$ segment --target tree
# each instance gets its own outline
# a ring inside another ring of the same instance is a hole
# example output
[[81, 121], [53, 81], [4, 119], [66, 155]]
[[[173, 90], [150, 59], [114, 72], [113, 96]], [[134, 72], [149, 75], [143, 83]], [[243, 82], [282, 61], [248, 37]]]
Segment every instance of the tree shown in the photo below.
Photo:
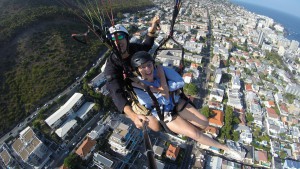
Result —
[[249, 122], [253, 122], [254, 120], [254, 118], [251, 113], [246, 113], [246, 121]]
[[77, 167], [81, 164], [81, 160], [79, 156], [73, 153], [72, 152], [69, 156], [64, 159], [64, 165], [69, 168], [72, 169], [74, 169], [79, 168]]
[[233, 124], [235, 125], [240, 123], [240, 121], [238, 117], [234, 117], [233, 120]]
[[239, 139], [239, 132], [238, 131], [234, 131], [232, 135], [232, 140], [234, 141], [238, 141]]
[[117, 18], [120, 20], [124, 18], [123, 14], [120, 12], [117, 13]]
[[203, 108], [199, 111], [206, 117], [209, 118], [210, 116], [210, 111], [208, 106], [206, 106], [202, 107]]
[[286, 152], [284, 151], [280, 151], [279, 156], [281, 159], [285, 159], [287, 156]]
[[37, 119], [33, 121], [32, 124], [33, 128], [40, 129], [41, 128], [41, 124], [39, 120]]
[[114, 109], [115, 107], [111, 98], [112, 97], [105, 96], [103, 99], [103, 105], [106, 110], [108, 110], [108, 109], [113, 107]]
[[296, 97], [295, 95], [288, 93], [287, 93], [284, 95], [287, 100], [288, 100], [289, 104], [292, 104]]
[[184, 87], [184, 92], [189, 95], [196, 95], [198, 91], [197, 86], [195, 84], [191, 83], [187, 84], [185, 84]]
[[230, 139], [231, 137], [232, 124], [233, 118], [233, 108], [229, 106], [227, 106], [225, 112], [225, 125], [223, 126], [225, 130], [225, 135], [227, 139]]
[[244, 46], [244, 50], [247, 51], [248, 51], [248, 43], [247, 39], [246, 39], [243, 45]]

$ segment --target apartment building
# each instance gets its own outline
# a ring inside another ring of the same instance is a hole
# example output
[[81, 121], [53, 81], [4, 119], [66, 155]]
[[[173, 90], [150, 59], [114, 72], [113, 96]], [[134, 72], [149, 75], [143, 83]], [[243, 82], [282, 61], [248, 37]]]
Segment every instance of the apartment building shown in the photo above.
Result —
[[79, 93], [75, 93], [68, 101], [49, 117], [44, 121], [53, 129], [59, 126], [67, 119], [68, 115], [69, 115], [76, 112], [82, 104], [84, 101], [84, 99], [83, 94]]
[[26, 127], [22, 132], [21, 130], [20, 135], [18, 139], [14, 141], [13, 145], [12, 143], [12, 148], [17, 155], [22, 159], [22, 161], [34, 167], [40, 168], [49, 160], [49, 156], [52, 154], [51, 150], [47, 148], [45, 144], [41, 141], [30, 127]]
[[123, 155], [126, 155], [136, 148], [136, 147], [142, 140], [142, 136], [140, 135], [140, 131], [134, 127], [127, 125], [121, 122], [120, 122], [116, 128], [113, 132], [109, 139], [109, 142], [107, 142], [111, 145], [111, 149], [114, 151], [119, 153]]

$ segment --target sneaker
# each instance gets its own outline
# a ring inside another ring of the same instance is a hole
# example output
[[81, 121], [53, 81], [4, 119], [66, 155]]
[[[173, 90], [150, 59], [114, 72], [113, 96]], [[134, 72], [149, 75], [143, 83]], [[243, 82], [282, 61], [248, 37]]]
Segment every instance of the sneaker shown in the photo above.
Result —
[[244, 159], [244, 157], [242, 157], [241, 153], [240, 153], [235, 150], [231, 148], [228, 149], [230, 150], [225, 151], [225, 154], [224, 155], [229, 158], [235, 160], [239, 161], [243, 161]]

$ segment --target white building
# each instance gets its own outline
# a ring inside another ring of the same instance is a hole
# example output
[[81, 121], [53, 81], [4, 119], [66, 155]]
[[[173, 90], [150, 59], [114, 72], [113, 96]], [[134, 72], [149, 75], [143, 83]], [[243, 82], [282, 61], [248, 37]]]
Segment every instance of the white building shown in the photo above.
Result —
[[83, 94], [79, 93], [74, 93], [74, 95], [62, 106], [58, 110], [45, 120], [46, 123], [53, 129], [57, 127], [63, 123], [66, 120], [67, 116], [75, 112], [76, 112], [83, 102], [84, 101]]
[[238, 89], [227, 89], [228, 101], [227, 105], [228, 105], [240, 110], [243, 109], [242, 100], [241, 102], [242, 93], [240, 93]]
[[52, 153], [36, 135], [33, 130], [29, 127], [28, 127], [21, 131], [18, 139], [13, 142], [12, 147], [15, 152], [22, 160], [24, 162], [35, 168], [41, 168], [49, 159], [49, 157]]
[[6, 144], [7, 143], [5, 143], [0, 146], [0, 168], [20, 168], [20, 167], [17, 162], [11, 154], [10, 149]]
[[194, 62], [198, 64], [201, 64], [203, 56], [194, 54], [185, 54], [184, 59], [186, 59], [190, 61]]
[[285, 50], [283, 46], [280, 46], [278, 50], [278, 55], [280, 56], [284, 56], [285, 52]]
[[97, 153], [94, 153], [93, 157], [93, 161], [94, 165], [95, 165], [100, 168], [102, 169], [109, 168], [115, 168], [117, 163], [116, 161], [111, 158], [113, 157], [111, 157], [106, 154], [107, 155], [102, 155], [102, 154], [95, 152]]
[[237, 76], [233, 76], [231, 80], [232, 88], [233, 89], [238, 89], [238, 91], [241, 87], [240, 78]]
[[216, 84], [220, 84], [222, 76], [222, 70], [220, 69], [216, 69], [215, 78], [215, 82]]
[[179, 67], [181, 60], [181, 51], [177, 50], [179, 51], [171, 50], [164, 50], [159, 52], [156, 58], [159, 62], [163, 63], [163, 64], [167, 62], [168, 64], [169, 65], [165, 65], [163, 66], [173, 67], [171, 66]]
[[209, 100], [213, 101], [214, 100], [220, 102], [224, 101], [223, 100], [224, 94], [224, 90], [222, 89], [217, 88], [213, 88], [210, 93]]
[[249, 144], [252, 142], [252, 133], [249, 127], [244, 125], [238, 125], [236, 129], [234, 130], [239, 131], [240, 135], [240, 141], [244, 143]]
[[77, 126], [77, 121], [74, 119], [68, 119], [68, 120], [57, 129], [56, 129], [55, 133], [61, 138], [64, 139], [67, 135], [68, 137], [68, 133]]
[[290, 48], [289, 49], [293, 51], [297, 51], [299, 46], [299, 42], [294, 40], [293, 39], [290, 45]]
[[222, 168], [222, 163], [223, 159], [219, 157], [215, 156], [209, 156], [207, 157], [208, 159], [206, 163], [206, 166], [204, 168], [214, 169], [218, 169]]
[[94, 79], [93, 78], [89, 84], [89, 85], [93, 87], [97, 87], [101, 85], [106, 82], [106, 78], [104, 77], [104, 73], [102, 73], [98, 74]]
[[96, 140], [97, 139], [102, 135], [108, 130], [109, 126], [104, 124], [97, 124], [99, 125], [95, 128], [89, 133], [88, 134], [87, 136], [91, 138], [92, 140]]
[[299, 161], [295, 161], [286, 159], [283, 164], [283, 168], [286, 169], [299, 169], [300, 167], [300, 162]]
[[193, 73], [184, 73], [182, 79], [183, 77], [184, 82], [188, 84], [192, 82], [193, 77]]
[[288, 93], [295, 95], [299, 97], [300, 97], [300, 85], [294, 84], [288, 84], [285, 89], [285, 92]]
[[76, 113], [77, 117], [78, 117], [83, 120], [85, 120], [87, 118], [88, 114], [92, 109], [95, 105], [96, 104], [91, 102], [87, 102], [83, 104]]
[[[123, 155], [126, 155], [132, 151], [135, 147], [139, 145], [139, 144], [142, 140], [140, 133], [140, 131], [134, 127], [132, 127], [120, 122], [118, 125], [118, 126], [114, 131], [112, 135], [110, 136], [109, 141], [108, 143], [111, 145], [111, 149], [114, 151]], [[130, 146], [127, 145], [131, 144], [130, 145]]]

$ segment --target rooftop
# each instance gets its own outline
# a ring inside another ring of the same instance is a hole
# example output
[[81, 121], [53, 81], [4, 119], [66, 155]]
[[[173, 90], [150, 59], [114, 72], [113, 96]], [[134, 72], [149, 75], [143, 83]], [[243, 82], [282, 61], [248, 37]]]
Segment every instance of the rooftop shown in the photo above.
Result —
[[79, 93], [74, 93], [74, 95], [62, 106], [58, 110], [45, 120], [46, 123], [50, 126], [51, 126], [58, 120], [70, 111], [73, 107], [83, 96], [83, 94]]

